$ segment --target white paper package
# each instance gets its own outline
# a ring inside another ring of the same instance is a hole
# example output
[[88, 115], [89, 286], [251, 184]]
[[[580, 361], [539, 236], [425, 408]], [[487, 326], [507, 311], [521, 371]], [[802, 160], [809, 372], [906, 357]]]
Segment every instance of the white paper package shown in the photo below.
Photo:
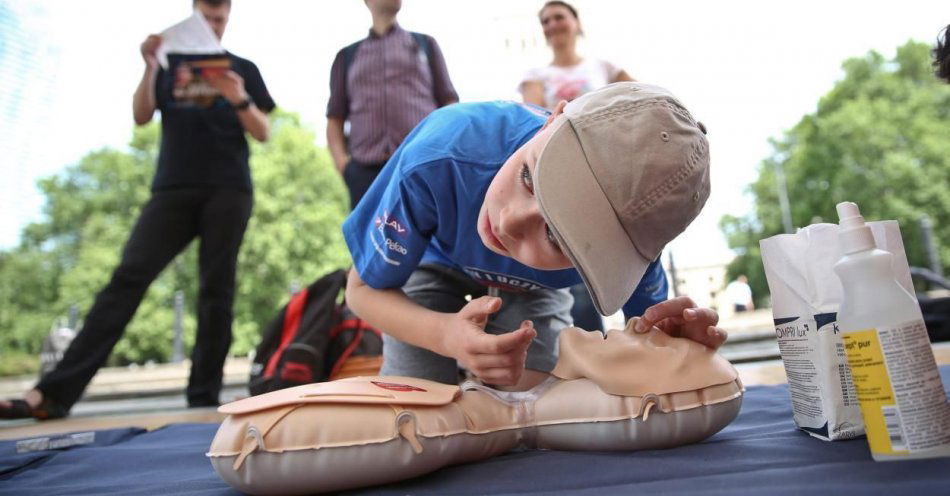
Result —
[[[776, 335], [787, 377], [793, 408], [793, 416], [797, 427], [820, 439], [827, 440], [850, 439], [864, 434], [863, 420], [836, 321], [836, 314], [842, 298], [842, 286], [833, 268], [842, 255], [838, 242], [838, 225], [821, 223], [808, 226], [793, 234], [777, 235], [760, 241], [761, 254], [770, 291]], [[868, 222], [874, 235], [877, 247], [893, 254], [893, 267], [899, 281], [910, 294], [914, 294], [911, 278], [898, 223], [894, 221]]]
[[156, 55], [162, 67], [168, 69], [168, 53], [193, 54], [224, 54], [225, 50], [200, 11], [195, 10], [192, 15], [161, 32], [162, 42], [159, 46]]

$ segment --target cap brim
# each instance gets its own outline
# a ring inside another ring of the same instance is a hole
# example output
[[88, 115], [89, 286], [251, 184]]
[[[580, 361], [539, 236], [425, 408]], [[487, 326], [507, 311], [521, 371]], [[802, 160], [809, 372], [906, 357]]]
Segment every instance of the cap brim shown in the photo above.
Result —
[[636, 288], [651, 262], [639, 254], [617, 217], [604, 192], [593, 175], [573, 127], [567, 118], [561, 118], [551, 125], [557, 126], [539, 158], [535, 169], [534, 186], [542, 213], [556, 237], [563, 251], [579, 272], [591, 295], [595, 306], [602, 315], [611, 315], [622, 307]]

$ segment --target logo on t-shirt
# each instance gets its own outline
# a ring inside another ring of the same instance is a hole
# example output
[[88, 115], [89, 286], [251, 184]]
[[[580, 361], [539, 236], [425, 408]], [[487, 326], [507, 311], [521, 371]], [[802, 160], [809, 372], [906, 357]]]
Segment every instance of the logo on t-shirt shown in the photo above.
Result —
[[397, 218], [389, 214], [385, 209], [382, 216], [377, 216], [375, 220], [375, 225], [381, 232], [387, 228], [399, 235], [405, 235], [408, 231]]
[[382, 215], [375, 218], [374, 225], [374, 231], [369, 234], [375, 249], [382, 257], [385, 262], [391, 265], [398, 266], [402, 264], [399, 261], [389, 257], [389, 252], [404, 256], [408, 254], [408, 249], [397, 241], [386, 235], [391, 232], [404, 237], [408, 231], [399, 220], [384, 210]]
[[[370, 238], [373, 244], [375, 250], [383, 259], [388, 264], [398, 266], [402, 263], [393, 259], [388, 256], [388, 251], [392, 249], [389, 244], [392, 240], [382, 235], [382, 229], [378, 229], [378, 233], [375, 230], [370, 232]], [[377, 241], [377, 234], [383, 239]], [[406, 253], [399, 252], [404, 255]]]
[[386, 246], [389, 250], [394, 251], [403, 255], [407, 255], [407, 249], [399, 243], [388, 237], [385, 240]]
[[507, 291], [522, 292], [535, 290], [547, 287], [534, 281], [513, 276], [484, 270], [472, 267], [466, 267], [462, 270], [476, 281], [483, 285], [490, 287], [497, 287]]

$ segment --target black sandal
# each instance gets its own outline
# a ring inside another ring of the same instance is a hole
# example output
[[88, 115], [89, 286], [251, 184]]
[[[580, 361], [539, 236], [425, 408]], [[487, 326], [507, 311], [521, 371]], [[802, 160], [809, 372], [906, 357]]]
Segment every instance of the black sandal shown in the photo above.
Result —
[[45, 398], [42, 403], [36, 408], [32, 408], [24, 399], [9, 399], [9, 406], [0, 407], [0, 419], [16, 419], [33, 418], [39, 420], [45, 420], [62, 418], [68, 415], [68, 411], [59, 405]]

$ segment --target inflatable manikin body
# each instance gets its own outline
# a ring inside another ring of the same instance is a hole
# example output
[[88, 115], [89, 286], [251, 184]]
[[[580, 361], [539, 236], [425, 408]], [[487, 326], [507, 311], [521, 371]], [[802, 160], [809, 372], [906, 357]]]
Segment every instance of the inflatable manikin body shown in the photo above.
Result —
[[625, 329], [601, 333], [569, 328], [561, 332], [559, 361], [550, 378], [526, 392], [503, 392], [467, 381], [461, 387], [406, 377], [359, 377], [295, 387], [227, 404], [218, 410], [229, 415], [220, 427], [208, 453], [216, 472], [235, 489], [252, 494], [304, 494], [368, 486], [412, 478], [448, 465], [480, 460], [499, 455], [517, 447], [565, 450], [636, 450], [666, 448], [701, 441], [722, 429], [738, 415], [743, 388], [732, 365], [712, 350], [694, 341], [671, 337], [656, 329], [640, 334], [633, 332], [634, 318]]

